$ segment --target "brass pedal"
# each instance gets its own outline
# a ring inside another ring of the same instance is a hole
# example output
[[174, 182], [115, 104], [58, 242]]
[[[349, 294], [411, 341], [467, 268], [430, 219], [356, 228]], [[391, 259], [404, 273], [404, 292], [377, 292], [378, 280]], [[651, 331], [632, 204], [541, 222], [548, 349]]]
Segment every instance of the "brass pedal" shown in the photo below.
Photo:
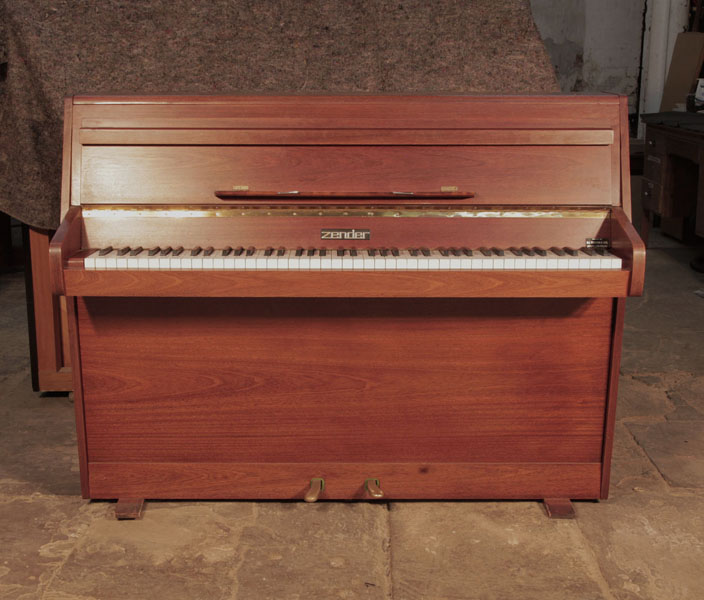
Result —
[[373, 478], [367, 478], [365, 482], [364, 486], [367, 492], [371, 497], [375, 499], [379, 499], [383, 497], [384, 493], [380, 487], [380, 483], [379, 479]]
[[323, 478], [312, 478], [310, 481], [310, 486], [304, 497], [304, 501], [309, 503], [316, 502], [321, 494], [325, 487], [325, 482]]

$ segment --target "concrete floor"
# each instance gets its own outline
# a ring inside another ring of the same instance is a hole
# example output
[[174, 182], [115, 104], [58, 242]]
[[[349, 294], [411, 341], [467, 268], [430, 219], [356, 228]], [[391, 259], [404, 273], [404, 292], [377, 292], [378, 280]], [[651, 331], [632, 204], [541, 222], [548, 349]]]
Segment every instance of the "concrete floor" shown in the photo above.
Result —
[[59, 397], [43, 397], [31, 391], [28, 367], [22, 275], [0, 275], [0, 599], [99, 600], [164, 597], [170, 599], [382, 599], [701, 600], [704, 596], [704, 277], [687, 268], [693, 250], [655, 239], [649, 254], [645, 296], [629, 300], [610, 500], [576, 503], [576, 521], [548, 520], [537, 502], [443, 502], [353, 503], [149, 502], [142, 522], [115, 522], [112, 502], [86, 502], [79, 497], [79, 481], [71, 400]]

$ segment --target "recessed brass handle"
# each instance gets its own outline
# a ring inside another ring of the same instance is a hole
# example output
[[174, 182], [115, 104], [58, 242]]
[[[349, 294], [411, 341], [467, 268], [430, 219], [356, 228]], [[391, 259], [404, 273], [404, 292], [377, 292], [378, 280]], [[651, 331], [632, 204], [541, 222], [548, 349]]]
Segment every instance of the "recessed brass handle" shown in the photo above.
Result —
[[325, 483], [323, 478], [312, 478], [310, 481], [310, 486], [304, 497], [304, 501], [309, 503], [316, 502], [324, 489]]
[[365, 480], [365, 488], [368, 494], [373, 498], [378, 499], [383, 497], [384, 493], [381, 489], [379, 480], [374, 478], [369, 478]]

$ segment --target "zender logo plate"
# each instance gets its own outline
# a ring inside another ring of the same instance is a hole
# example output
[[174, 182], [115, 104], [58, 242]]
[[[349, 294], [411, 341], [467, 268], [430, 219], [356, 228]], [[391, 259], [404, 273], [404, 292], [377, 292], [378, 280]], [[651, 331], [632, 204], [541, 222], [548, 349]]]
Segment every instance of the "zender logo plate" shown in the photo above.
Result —
[[321, 229], [321, 239], [326, 240], [370, 240], [370, 229]]

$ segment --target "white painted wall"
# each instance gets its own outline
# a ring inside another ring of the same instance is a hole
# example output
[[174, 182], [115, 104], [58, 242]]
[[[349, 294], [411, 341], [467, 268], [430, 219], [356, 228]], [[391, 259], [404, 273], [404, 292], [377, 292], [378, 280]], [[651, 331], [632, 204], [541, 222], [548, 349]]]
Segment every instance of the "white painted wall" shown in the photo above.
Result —
[[635, 111], [640, 63], [645, 0], [531, 0], [533, 16], [555, 67], [562, 92], [614, 92], [628, 95], [632, 111]]

